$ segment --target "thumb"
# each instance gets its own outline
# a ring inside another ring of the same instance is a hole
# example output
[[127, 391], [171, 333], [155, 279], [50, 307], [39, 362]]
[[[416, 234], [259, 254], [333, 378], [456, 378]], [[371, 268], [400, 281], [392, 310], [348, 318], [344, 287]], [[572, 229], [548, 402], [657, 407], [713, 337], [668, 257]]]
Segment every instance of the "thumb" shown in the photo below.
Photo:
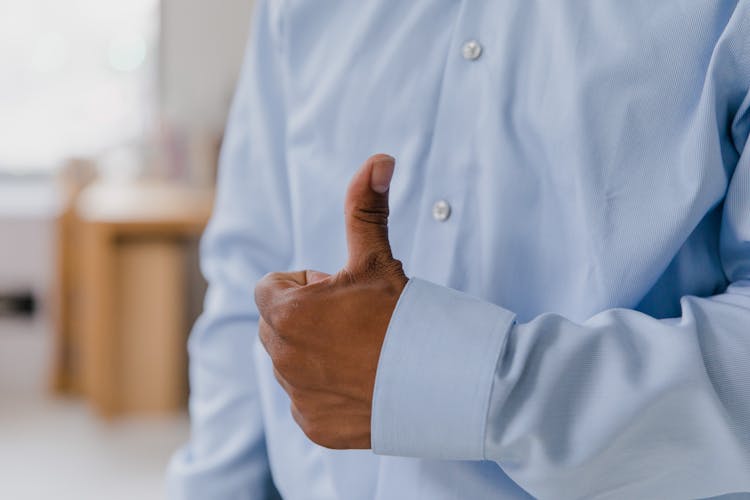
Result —
[[349, 256], [348, 265], [350, 269], [367, 264], [373, 259], [385, 258], [387, 260], [392, 258], [391, 250], [388, 238], [388, 218], [389, 212], [388, 193], [395, 166], [395, 159], [383, 153], [370, 157], [356, 173], [349, 185], [345, 202], [345, 221]]

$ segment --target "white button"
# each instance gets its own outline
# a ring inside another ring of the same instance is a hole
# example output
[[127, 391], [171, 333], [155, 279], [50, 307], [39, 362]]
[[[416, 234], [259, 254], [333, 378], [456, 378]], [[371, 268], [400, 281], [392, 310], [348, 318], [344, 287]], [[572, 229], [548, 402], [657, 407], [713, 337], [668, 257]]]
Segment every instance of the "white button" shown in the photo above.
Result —
[[432, 211], [433, 218], [437, 221], [442, 222], [446, 221], [451, 215], [451, 207], [449, 203], [445, 200], [441, 200], [436, 202], [433, 206]]
[[470, 40], [463, 45], [462, 52], [463, 57], [468, 60], [475, 60], [479, 58], [482, 52], [482, 46], [475, 40]]

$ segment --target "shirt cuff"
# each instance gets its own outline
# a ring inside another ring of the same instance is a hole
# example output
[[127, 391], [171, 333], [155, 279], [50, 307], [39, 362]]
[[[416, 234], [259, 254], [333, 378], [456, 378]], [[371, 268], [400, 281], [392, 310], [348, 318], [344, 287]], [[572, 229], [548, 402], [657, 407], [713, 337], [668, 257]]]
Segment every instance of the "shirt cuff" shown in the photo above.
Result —
[[487, 415], [494, 374], [499, 357], [515, 318], [512, 312], [458, 291], [412, 277], [405, 287], [392, 316], [381, 351], [374, 389], [371, 428], [372, 447], [375, 454], [454, 460], [484, 460], [484, 442]]

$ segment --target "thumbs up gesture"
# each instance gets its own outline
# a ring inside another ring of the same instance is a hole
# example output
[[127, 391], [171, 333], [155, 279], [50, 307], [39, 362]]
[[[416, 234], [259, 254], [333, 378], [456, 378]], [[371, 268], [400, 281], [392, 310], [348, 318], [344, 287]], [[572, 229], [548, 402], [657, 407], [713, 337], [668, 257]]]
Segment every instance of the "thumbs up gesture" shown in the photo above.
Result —
[[380, 351], [390, 319], [398, 299], [408, 280], [399, 261], [393, 258], [388, 238], [388, 192], [395, 165], [394, 159], [386, 155], [375, 155], [367, 160], [355, 175], [349, 186], [345, 203], [348, 260], [344, 268], [334, 275], [311, 271], [268, 274], [256, 285], [255, 298], [260, 314], [259, 337], [273, 362], [276, 378], [291, 399], [291, 411], [295, 420], [310, 439], [320, 445], [336, 449], [370, 448], [370, 421], [373, 390]]

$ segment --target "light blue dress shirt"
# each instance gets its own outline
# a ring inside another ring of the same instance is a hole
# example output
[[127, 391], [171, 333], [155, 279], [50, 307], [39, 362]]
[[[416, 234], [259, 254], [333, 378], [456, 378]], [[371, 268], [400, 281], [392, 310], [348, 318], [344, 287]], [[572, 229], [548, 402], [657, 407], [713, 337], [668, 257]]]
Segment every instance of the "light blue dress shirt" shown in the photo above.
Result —
[[[171, 461], [169, 486], [172, 499], [260, 499], [274, 494], [272, 483], [286, 500], [510, 499], [523, 498], [688, 499], [750, 490], [750, 0], [377, 1], [259, 0], [250, 45], [225, 140], [215, 214], [202, 242], [203, 270], [210, 283], [205, 309], [190, 338], [193, 436]], [[342, 206], [348, 181], [362, 162], [376, 151], [394, 155], [398, 162], [391, 190], [390, 240], [410, 279], [391, 320], [380, 357], [372, 413], [372, 451], [331, 451], [310, 443], [291, 418], [288, 398], [273, 378], [271, 361], [258, 342], [253, 286], [268, 271], [309, 268], [334, 273], [347, 261]]]

